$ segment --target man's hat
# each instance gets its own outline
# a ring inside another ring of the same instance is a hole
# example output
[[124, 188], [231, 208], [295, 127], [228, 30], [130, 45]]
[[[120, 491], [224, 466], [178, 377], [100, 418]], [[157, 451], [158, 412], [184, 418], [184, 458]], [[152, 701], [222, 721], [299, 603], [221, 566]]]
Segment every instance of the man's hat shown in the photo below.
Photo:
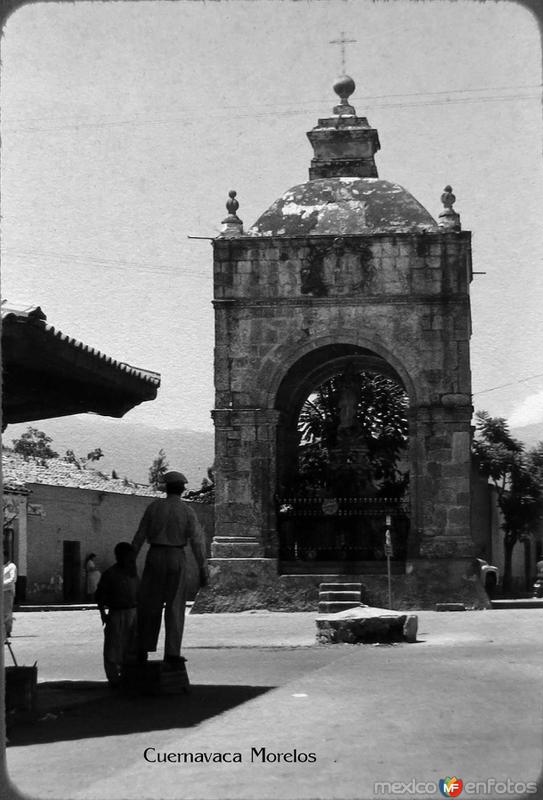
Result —
[[188, 484], [187, 478], [180, 472], [176, 471], [169, 471], [164, 474], [163, 478], [163, 482], [167, 485], [172, 484]]

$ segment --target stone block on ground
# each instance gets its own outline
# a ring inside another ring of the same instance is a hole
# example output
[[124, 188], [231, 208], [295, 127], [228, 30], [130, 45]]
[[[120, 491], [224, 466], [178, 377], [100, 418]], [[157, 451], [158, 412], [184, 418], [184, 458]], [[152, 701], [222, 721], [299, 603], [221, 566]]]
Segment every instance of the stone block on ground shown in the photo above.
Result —
[[406, 642], [414, 643], [417, 641], [418, 621], [418, 615], [407, 615], [403, 628], [403, 635]]
[[178, 664], [163, 663], [160, 678], [160, 686], [162, 694], [183, 694], [188, 693], [190, 686], [185, 660], [184, 659]]
[[184, 658], [178, 663], [172, 664], [160, 661], [149, 661], [141, 663], [130, 663], [123, 666], [121, 681], [121, 688], [127, 695], [155, 695], [187, 693], [190, 685]]
[[128, 695], [155, 695], [160, 694], [160, 674], [161, 662], [155, 661], [150, 661], [141, 663], [126, 663], [122, 669], [120, 689]]
[[405, 641], [410, 642], [415, 642], [418, 622], [417, 616], [386, 609], [367, 606], [361, 606], [333, 614], [319, 616], [316, 620], [317, 630], [316, 638], [319, 643], [324, 644], [349, 643], [389, 643]]

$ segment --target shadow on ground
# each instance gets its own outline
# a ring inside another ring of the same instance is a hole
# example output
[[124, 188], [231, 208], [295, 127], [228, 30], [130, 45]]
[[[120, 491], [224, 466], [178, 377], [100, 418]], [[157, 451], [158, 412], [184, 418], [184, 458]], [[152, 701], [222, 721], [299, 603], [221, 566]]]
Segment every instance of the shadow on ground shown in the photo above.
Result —
[[263, 687], [232, 685], [193, 685], [188, 694], [168, 694], [153, 696], [128, 696], [110, 688], [106, 682], [78, 681], [60, 681], [38, 683], [38, 713], [33, 721], [14, 719], [9, 724], [8, 733], [10, 746], [21, 746], [77, 739], [85, 739], [104, 736], [117, 736], [141, 732], [190, 727], [259, 696], [275, 687]]

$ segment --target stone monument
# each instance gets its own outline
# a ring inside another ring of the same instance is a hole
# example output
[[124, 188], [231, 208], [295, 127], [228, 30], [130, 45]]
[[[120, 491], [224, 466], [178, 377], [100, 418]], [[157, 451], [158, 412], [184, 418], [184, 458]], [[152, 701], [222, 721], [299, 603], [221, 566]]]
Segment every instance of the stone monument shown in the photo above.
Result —
[[[469, 288], [472, 276], [470, 232], [462, 230], [450, 186], [442, 194], [443, 209], [437, 222], [408, 191], [395, 183], [378, 178], [375, 156], [380, 147], [379, 135], [349, 102], [356, 84], [344, 74], [333, 87], [341, 102], [307, 134], [314, 153], [309, 170], [309, 180], [288, 190], [245, 231], [237, 214], [239, 203], [231, 190], [223, 232], [214, 240], [215, 392], [216, 505], [210, 588], [200, 593], [194, 610], [240, 610], [253, 607], [314, 608], [322, 575], [281, 575], [277, 498], [295, 463], [299, 438], [297, 422], [302, 404], [315, 387], [342, 371], [370, 370], [392, 378], [404, 388], [409, 398], [409, 530], [405, 560], [395, 578], [396, 607], [432, 607], [436, 601], [477, 602], [476, 587], [468, 577], [474, 547], [470, 533], [471, 387], [469, 348], [471, 330]], [[384, 576], [352, 572], [347, 579], [363, 581], [367, 604], [384, 605]], [[346, 388], [342, 401], [340, 434], [354, 434], [353, 399]]]

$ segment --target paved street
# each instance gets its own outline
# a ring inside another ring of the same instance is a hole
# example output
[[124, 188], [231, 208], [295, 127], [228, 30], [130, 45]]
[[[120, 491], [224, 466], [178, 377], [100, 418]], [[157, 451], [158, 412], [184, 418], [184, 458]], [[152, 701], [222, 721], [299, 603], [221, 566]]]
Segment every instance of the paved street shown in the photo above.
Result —
[[[105, 685], [101, 662], [101, 628], [96, 610], [17, 614], [12, 647], [20, 664], [39, 663], [40, 722], [14, 726], [7, 752], [8, 771], [16, 787], [34, 797], [61, 798], [300, 798], [363, 798], [393, 796], [373, 787], [377, 781], [432, 782], [454, 774], [465, 781], [536, 781], [541, 768], [543, 609], [511, 610], [456, 613], [419, 612], [419, 642], [390, 646], [314, 645], [314, 614], [256, 613], [188, 616], [184, 649], [192, 685], [192, 694], [131, 699], [118, 695]], [[222, 762], [198, 763], [158, 759], [170, 754], [221, 753]], [[224, 763], [228, 753], [240, 753], [241, 762]], [[476, 797], [497, 797], [493, 789]], [[517, 797], [517, 792], [500, 793], [499, 797]], [[415, 796], [442, 796], [418, 792]]]

